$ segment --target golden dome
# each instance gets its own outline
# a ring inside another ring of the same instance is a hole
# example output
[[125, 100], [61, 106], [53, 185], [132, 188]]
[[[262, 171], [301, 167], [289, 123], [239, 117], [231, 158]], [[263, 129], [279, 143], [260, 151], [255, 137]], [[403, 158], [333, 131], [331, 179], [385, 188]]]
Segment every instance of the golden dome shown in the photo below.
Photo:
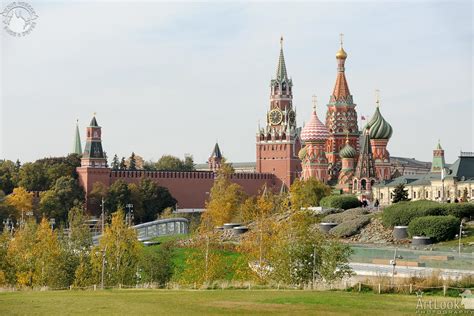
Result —
[[339, 50], [336, 54], [336, 58], [339, 59], [345, 59], [347, 58], [347, 54], [342, 47], [341, 45], [341, 48]]

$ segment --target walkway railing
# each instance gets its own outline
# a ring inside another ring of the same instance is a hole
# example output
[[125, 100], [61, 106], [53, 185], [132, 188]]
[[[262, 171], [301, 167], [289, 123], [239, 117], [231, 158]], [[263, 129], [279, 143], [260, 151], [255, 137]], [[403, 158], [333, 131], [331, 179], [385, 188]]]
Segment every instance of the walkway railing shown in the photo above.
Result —
[[[188, 234], [189, 220], [185, 218], [170, 218], [168, 219], [162, 219], [149, 222], [133, 226], [131, 227], [137, 231], [137, 236], [139, 241], [145, 241], [161, 236], [165, 236], [183, 234]], [[93, 236], [93, 244], [97, 245], [102, 235]]]

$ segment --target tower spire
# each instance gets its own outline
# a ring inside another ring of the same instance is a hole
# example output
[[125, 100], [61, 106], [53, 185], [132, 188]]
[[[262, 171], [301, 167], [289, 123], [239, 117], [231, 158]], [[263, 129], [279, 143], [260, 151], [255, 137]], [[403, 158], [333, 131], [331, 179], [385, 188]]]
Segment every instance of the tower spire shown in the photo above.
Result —
[[288, 79], [287, 74], [286, 66], [284, 57], [283, 48], [283, 36], [281, 36], [280, 41], [280, 52], [277, 69], [276, 75], [276, 79], [280, 81], [286, 80]]
[[82, 147], [80, 137], [79, 127], [78, 124], [78, 120], [76, 120], [76, 124], [75, 135], [74, 140], [72, 153], [82, 156]]
[[376, 107], [378, 108], [380, 104], [380, 90], [378, 89], [375, 90], [376, 103]]
[[338, 72], [335, 85], [331, 99], [332, 102], [343, 101], [348, 101], [350, 98], [350, 93], [347, 81], [345, 75], [345, 61], [347, 57], [347, 53], [343, 50], [343, 35], [341, 32], [340, 37], [340, 48], [336, 54], [336, 57], [338, 65]]

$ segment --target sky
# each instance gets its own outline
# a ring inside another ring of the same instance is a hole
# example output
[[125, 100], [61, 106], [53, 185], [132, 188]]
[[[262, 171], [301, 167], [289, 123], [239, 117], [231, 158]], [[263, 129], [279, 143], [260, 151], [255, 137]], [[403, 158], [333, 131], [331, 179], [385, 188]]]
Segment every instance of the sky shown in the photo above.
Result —
[[[83, 145], [85, 140], [85, 129], [95, 112], [102, 129], [104, 149], [110, 158], [115, 154], [128, 157], [132, 151], [148, 160], [156, 160], [166, 153], [181, 157], [192, 154], [196, 163], [206, 162], [217, 140], [227, 160], [236, 162], [255, 161], [255, 137], [259, 120], [263, 126], [269, 105], [270, 81], [275, 74], [282, 35], [287, 69], [294, 82], [294, 102], [299, 127], [309, 119], [312, 108], [311, 95], [318, 95], [318, 115], [324, 121], [328, 101], [334, 86], [337, 68], [335, 54], [339, 47], [339, 34], [344, 32], [344, 47], [347, 53], [346, 75], [359, 117], [372, 115], [375, 109], [374, 89], [380, 89], [380, 112], [395, 130], [387, 148], [392, 155], [429, 161], [439, 138], [444, 148], [447, 162], [453, 162], [461, 151], [474, 151], [473, 72], [473, 9], [471, 1], [435, 1], [227, 2], [98, 2], [64, 1], [48, 2], [27, 0], [38, 15], [36, 28], [27, 36], [17, 39], [0, 28], [0, 117], [0, 158], [31, 161], [44, 157], [65, 155], [72, 150], [76, 119], [79, 123]], [[0, 1], [2, 11], [11, 1]]]

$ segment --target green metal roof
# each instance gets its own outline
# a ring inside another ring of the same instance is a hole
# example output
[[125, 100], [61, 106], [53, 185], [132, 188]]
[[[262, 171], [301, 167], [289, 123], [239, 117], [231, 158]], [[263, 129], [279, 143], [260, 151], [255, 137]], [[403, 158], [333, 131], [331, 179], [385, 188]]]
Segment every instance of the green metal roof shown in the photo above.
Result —
[[75, 136], [73, 145], [73, 149], [72, 153], [80, 155], [82, 155], [82, 147], [80, 138], [80, 134], [78, 124], [76, 124]]

